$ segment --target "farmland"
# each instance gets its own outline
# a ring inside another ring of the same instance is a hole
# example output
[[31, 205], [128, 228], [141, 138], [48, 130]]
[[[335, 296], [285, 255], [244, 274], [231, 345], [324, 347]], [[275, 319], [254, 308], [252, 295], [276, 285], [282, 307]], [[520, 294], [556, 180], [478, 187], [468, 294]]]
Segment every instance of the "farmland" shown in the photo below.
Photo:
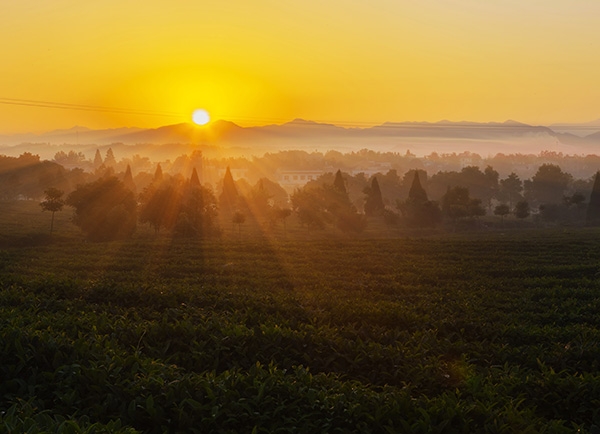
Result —
[[[560, 433], [600, 431], [600, 231], [596, 229], [548, 229], [446, 234], [403, 234], [390, 237], [321, 239], [251, 237], [186, 240], [143, 234], [131, 240], [107, 243], [89, 243], [68, 228], [65, 216], [58, 216], [55, 236], [32, 236], [17, 226], [24, 218], [10, 220], [5, 213], [0, 254], [0, 430], [11, 432], [265, 432]], [[42, 217], [31, 213], [34, 228], [46, 227]]]

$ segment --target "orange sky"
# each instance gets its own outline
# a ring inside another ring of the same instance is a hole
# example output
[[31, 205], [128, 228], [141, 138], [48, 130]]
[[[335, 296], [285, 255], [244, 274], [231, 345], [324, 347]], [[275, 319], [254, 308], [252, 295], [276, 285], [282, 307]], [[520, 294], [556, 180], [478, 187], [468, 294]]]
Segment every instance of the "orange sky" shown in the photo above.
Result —
[[80, 125], [95, 128], [128, 126], [151, 127], [190, 121], [193, 108], [204, 107], [215, 118], [229, 119], [243, 125], [281, 123], [297, 117], [346, 125], [366, 125], [391, 121], [435, 121], [442, 120], [503, 121], [509, 118], [528, 123], [584, 122], [600, 118], [600, 55], [600, 2], [593, 0], [514, 0], [492, 1], [470, 0], [337, 0], [319, 1], [231, 0], [218, 2], [198, 0], [116, 0], [92, 1], [67, 0], [10, 0], [3, 3], [0, 22], [0, 133], [37, 132]]

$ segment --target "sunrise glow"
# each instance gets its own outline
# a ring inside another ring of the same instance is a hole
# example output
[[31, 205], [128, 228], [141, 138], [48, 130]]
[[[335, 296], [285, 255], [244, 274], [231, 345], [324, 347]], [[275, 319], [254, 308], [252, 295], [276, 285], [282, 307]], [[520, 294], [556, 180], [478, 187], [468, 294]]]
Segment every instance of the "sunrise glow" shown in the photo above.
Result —
[[205, 125], [210, 121], [210, 117], [208, 112], [206, 110], [202, 109], [198, 109], [193, 112], [192, 117], [193, 120], [195, 124], [200, 125], [200, 126]]
[[600, 3], [581, 0], [482, 2], [471, 0], [414, 2], [377, 0], [370, 2], [318, 1], [272, 3], [263, 1], [249, 3], [239, 0], [211, 3], [183, 0], [170, 4], [151, 0], [142, 8], [135, 2], [88, 2], [27, 0], [7, 3], [0, 18], [0, 38], [11, 42], [0, 46], [3, 69], [0, 98], [38, 100], [94, 107], [90, 109], [41, 107], [27, 103], [0, 102], [0, 133], [42, 131], [81, 125], [92, 128], [153, 127], [188, 122], [200, 98], [204, 108], [214, 116], [246, 125], [281, 123], [297, 118], [361, 126], [393, 121], [503, 121], [509, 118], [532, 124], [592, 121], [600, 116], [597, 108], [600, 30], [595, 21], [600, 14]]

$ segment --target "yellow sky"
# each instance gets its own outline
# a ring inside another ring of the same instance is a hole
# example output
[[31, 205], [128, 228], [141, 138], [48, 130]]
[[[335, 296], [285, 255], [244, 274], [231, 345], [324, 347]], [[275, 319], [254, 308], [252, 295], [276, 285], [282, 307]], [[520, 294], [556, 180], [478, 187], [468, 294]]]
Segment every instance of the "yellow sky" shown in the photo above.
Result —
[[[503, 121], [510, 118], [528, 123], [583, 122], [600, 118], [600, 25], [600, 3], [596, 0], [316, 0], [293, 1], [277, 0], [103, 0], [5, 0], [0, 18], [0, 133], [37, 132], [80, 125], [96, 128], [128, 126], [151, 127], [190, 121], [193, 108], [206, 108], [214, 118], [228, 119], [244, 125], [280, 123], [299, 117], [348, 125], [364, 125], [393, 121], [435, 121], [442, 120]], [[85, 110], [46, 107], [66, 104], [88, 106]]]

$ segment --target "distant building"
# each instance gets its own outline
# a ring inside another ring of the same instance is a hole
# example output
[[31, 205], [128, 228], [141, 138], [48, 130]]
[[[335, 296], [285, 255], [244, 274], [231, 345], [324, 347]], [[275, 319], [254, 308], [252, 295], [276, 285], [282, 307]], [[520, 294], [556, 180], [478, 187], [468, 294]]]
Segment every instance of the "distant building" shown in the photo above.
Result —
[[376, 162], [370, 161], [365, 164], [358, 166], [354, 167], [349, 173], [354, 176], [359, 173], [364, 173], [365, 177], [368, 178], [378, 173], [385, 174], [392, 169], [392, 164], [387, 162]]
[[278, 183], [287, 191], [292, 192], [295, 188], [299, 188], [303, 186], [310, 181], [315, 180], [327, 171], [321, 170], [283, 170], [279, 172], [278, 179]]

